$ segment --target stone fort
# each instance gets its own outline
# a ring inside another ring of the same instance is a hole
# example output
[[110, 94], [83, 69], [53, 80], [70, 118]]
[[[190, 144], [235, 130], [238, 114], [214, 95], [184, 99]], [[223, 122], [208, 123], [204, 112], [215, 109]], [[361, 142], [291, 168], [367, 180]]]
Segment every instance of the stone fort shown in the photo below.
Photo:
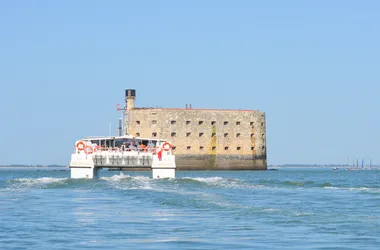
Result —
[[166, 139], [172, 142], [178, 170], [267, 170], [266, 133], [265, 113], [257, 110], [229, 110], [207, 109], [194, 109], [186, 104], [186, 108], [155, 108], [135, 107], [136, 90], [130, 89], [125, 90], [126, 108], [124, 123], [125, 130], [124, 132], [137, 137]]

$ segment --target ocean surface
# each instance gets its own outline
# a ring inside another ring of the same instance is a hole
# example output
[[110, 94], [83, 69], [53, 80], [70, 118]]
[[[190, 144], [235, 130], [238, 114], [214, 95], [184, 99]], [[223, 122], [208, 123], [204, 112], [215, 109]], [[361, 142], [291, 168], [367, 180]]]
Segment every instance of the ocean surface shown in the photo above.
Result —
[[0, 168], [0, 249], [177, 249], [376, 249], [380, 249], [380, 170], [359, 171], [335, 170], [327, 168], [315, 169], [281, 168], [277, 171], [227, 171], [177, 172], [177, 179], [150, 179], [151, 172], [128, 172], [102, 171], [99, 180], [75, 180], [69, 178], [71, 172], [58, 169], [29, 169]]

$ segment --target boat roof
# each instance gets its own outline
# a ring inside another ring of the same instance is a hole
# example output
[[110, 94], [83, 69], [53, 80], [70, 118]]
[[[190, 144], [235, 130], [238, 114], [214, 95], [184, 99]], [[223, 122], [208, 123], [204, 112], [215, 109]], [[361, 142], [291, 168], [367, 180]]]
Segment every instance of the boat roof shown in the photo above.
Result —
[[131, 135], [124, 135], [122, 136], [88, 136], [83, 138], [83, 140], [107, 140], [124, 139], [141, 140], [162, 141], [166, 141], [168, 140], [157, 138], [149, 138], [139, 137], [135, 137]]

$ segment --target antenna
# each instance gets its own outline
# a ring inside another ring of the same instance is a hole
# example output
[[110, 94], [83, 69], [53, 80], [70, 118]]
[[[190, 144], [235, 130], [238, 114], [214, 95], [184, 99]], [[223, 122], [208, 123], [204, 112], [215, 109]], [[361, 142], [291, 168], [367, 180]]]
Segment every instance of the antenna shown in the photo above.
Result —
[[121, 112], [119, 120], [119, 136], [122, 136], [123, 134], [122, 129], [123, 131], [123, 127], [122, 125], [124, 122], [124, 115], [128, 114], [126, 113], [127, 107], [123, 108], [120, 108], [120, 104], [117, 104], [116, 106], [116, 110]]

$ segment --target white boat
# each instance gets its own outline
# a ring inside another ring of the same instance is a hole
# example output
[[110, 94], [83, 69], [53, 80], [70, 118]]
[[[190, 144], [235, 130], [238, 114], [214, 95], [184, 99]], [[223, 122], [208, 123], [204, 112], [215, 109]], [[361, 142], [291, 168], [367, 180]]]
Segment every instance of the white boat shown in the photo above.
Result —
[[75, 149], [72, 155], [70, 164], [71, 178], [88, 178], [90, 179], [98, 177], [99, 170], [103, 168], [115, 169], [138, 168], [143, 168], [152, 169], [152, 178], [175, 178], [175, 172], [176, 166], [172, 148], [172, 143], [168, 141], [159, 139], [134, 137], [130, 135], [124, 135], [126, 136], [86, 137], [75, 142]]

